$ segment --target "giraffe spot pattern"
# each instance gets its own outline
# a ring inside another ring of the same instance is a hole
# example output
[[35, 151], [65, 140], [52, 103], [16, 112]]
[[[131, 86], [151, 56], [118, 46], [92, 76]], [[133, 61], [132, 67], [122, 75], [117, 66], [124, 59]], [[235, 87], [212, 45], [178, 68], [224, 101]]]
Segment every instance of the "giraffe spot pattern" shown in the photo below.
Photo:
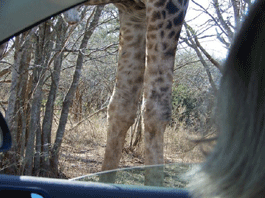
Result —
[[164, 33], [163, 29], [160, 33], [160, 37], [163, 38], [164, 38]]
[[174, 30], [170, 32], [168, 36], [169, 39], [173, 39], [171, 38], [175, 35], [175, 31]]
[[178, 0], [179, 4], [183, 4], [183, 0]]
[[151, 59], [154, 63], [157, 59], [155, 55], [151, 55]]
[[[179, 27], [184, 19], [185, 11], [182, 11], [182, 7], [189, 2], [186, 0], [126, 0], [114, 5], [119, 8], [122, 21], [120, 38], [118, 71], [116, 85], [116, 91], [110, 104], [108, 109], [109, 123], [116, 123], [108, 128], [108, 132], [116, 132], [116, 136], [113, 135], [112, 138], [121, 140], [111, 152], [119, 153], [124, 142], [120, 137], [126, 134], [123, 130], [134, 121], [137, 101], [139, 97], [143, 82], [144, 81], [149, 83], [147, 89], [143, 90], [147, 102], [145, 108], [147, 113], [144, 121], [149, 135], [146, 137], [152, 141], [159, 137], [156, 134], [161, 127], [161, 122], [166, 123], [170, 120], [171, 112], [171, 93], [170, 95], [171, 86], [170, 82], [173, 78], [173, 66], [167, 65], [172, 63], [163, 62], [169, 58], [172, 59], [175, 54], [176, 42], [179, 39], [180, 33]], [[150, 159], [149, 161], [158, 160], [150, 154], [152, 149], [158, 145], [152, 146], [149, 145], [149, 149], [147, 155]], [[146, 67], [147, 75], [143, 75], [145, 68], [145, 59], [152, 64], [154, 63], [154, 67]], [[139, 11], [140, 15], [135, 15], [134, 11], [146, 9], [143, 13]], [[129, 112], [124, 110], [122, 114], [118, 114], [124, 107], [129, 108]], [[107, 162], [114, 159], [105, 158], [105, 171]], [[104, 1], [102, 0], [92, 0], [97, 3]], [[149, 50], [147, 54], [145, 52], [145, 47]], [[115, 101], [120, 99], [120, 104]], [[140, 32], [138, 36], [136, 32]], [[119, 119], [119, 123], [115, 122]], [[144, 5], [151, 5], [146, 7]]]
[[164, 20], [166, 17], [166, 13], [163, 9], [162, 14]]
[[134, 27], [135, 30], [136, 28], [136, 30], [144, 28], [142, 25], [136, 24], [132, 27]]
[[165, 53], [164, 52], [165, 58], [173, 56], [175, 56], [175, 50], [177, 49], [172, 48], [168, 49]]
[[142, 60], [142, 53], [141, 52], [137, 52], [136, 54], [135, 52], [134, 59], [138, 60]]
[[166, 11], [167, 10], [169, 14], [174, 14], [178, 12], [179, 10], [176, 5], [171, 1], [173, 0], [171, 0], [167, 3], [166, 7]]
[[178, 16], [174, 18], [173, 22], [175, 26], [177, 26], [181, 24], [182, 24], [182, 23], [184, 19], [184, 15], [183, 10]]
[[143, 77], [141, 76], [137, 78], [135, 82], [138, 83], [142, 83], [143, 81]]
[[157, 92], [156, 90], [152, 90], [151, 93], [150, 99], [156, 99], [160, 98], [160, 96]]
[[161, 19], [161, 13], [158, 11], [154, 11], [152, 14], [152, 16], [151, 21], [154, 22], [160, 19]]
[[138, 92], [139, 88], [139, 87], [135, 85], [134, 87], [133, 85], [132, 92], [134, 94], [136, 94]]
[[161, 77], [159, 77], [154, 81], [161, 83], [165, 82], [163, 81], [165, 80]]
[[166, 50], [168, 46], [168, 44], [167, 43], [163, 43], [162, 46], [163, 46], [163, 50]]
[[147, 45], [147, 47], [149, 50], [153, 48], [153, 44], [149, 42]]
[[167, 23], [166, 29], [171, 29], [172, 27], [172, 22], [168, 20]]
[[133, 36], [127, 36], [123, 38], [127, 41], [131, 41], [133, 38]]
[[148, 31], [152, 31], [157, 30], [157, 26], [155, 25], [149, 25], [148, 27]]
[[164, 0], [160, 0], [154, 4], [156, 7], [163, 7], [165, 5], [166, 1]]
[[156, 43], [154, 50], [157, 52], [158, 50], [158, 44]]
[[165, 92], [169, 91], [169, 87], [161, 87], [160, 90], [161, 92]]
[[157, 37], [156, 36], [158, 35], [154, 34], [150, 34], [148, 35], [149, 39], [156, 39]]
[[175, 37], [175, 41], [178, 41], [180, 36], [180, 32], [179, 30]]
[[158, 28], [161, 29], [163, 27], [163, 23], [159, 23], [161, 24], [158, 24]]

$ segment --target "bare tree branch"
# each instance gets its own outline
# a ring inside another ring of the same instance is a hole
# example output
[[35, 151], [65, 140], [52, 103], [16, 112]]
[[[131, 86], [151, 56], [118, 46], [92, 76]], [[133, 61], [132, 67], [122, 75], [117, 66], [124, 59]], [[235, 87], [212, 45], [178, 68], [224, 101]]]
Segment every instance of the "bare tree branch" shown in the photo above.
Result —
[[198, 46], [197, 46], [195, 41], [192, 40], [192, 35], [191, 37], [190, 31], [193, 35], [194, 33], [194, 31], [185, 23], [184, 22], [184, 26], [186, 29], [186, 33], [189, 39], [190, 43], [189, 44], [188, 40], [185, 41], [187, 41], [186, 43], [194, 49], [201, 62], [205, 69], [208, 76], [209, 81], [215, 93], [217, 93], [217, 89], [212, 77], [208, 64], [206, 63], [201, 53], [198, 48]]
[[222, 13], [221, 13], [219, 4], [218, 0], [213, 0], [213, 5], [216, 11], [217, 17], [218, 15], [218, 20], [219, 20], [223, 28], [224, 28], [228, 38], [231, 44], [233, 38], [233, 34], [234, 36], [233, 32], [227, 24], [223, 18]]

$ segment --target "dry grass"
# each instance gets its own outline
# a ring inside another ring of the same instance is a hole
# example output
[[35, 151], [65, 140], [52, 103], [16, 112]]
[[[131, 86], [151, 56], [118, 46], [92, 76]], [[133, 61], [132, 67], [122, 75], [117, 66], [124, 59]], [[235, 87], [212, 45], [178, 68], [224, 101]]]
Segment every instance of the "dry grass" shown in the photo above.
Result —
[[203, 161], [204, 157], [202, 153], [198, 144], [192, 142], [191, 139], [198, 139], [201, 137], [197, 135], [192, 133], [190, 134], [191, 133], [183, 128], [185, 127], [179, 127], [176, 131], [174, 127], [167, 127], [167, 129], [165, 135], [165, 163], [198, 163]]
[[[67, 178], [71, 178], [89, 174], [91, 173], [100, 172], [106, 144], [106, 128], [107, 124], [105, 114], [101, 114], [83, 122], [77, 127], [73, 121], [68, 123], [61, 150], [60, 161], [60, 170]], [[164, 138], [165, 145], [164, 149], [165, 155], [165, 164], [174, 163], [197, 163], [203, 161], [204, 158], [199, 146], [188, 139], [197, 139], [199, 137], [195, 135], [186, 135], [189, 133], [180, 126], [177, 131], [172, 127], [168, 127], [165, 133], [165, 140]], [[143, 165], [144, 163], [143, 140], [140, 145], [132, 151], [128, 149], [130, 141], [130, 132], [127, 134], [125, 146], [119, 168]]]

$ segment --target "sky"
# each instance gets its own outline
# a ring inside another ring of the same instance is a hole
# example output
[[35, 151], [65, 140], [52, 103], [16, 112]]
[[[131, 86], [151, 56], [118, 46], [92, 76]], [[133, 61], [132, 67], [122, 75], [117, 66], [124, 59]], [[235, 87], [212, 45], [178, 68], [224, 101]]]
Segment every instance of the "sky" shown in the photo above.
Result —
[[[200, 33], [200, 26], [201, 26], [205, 27], [206, 21], [210, 19], [208, 15], [204, 13], [202, 14], [201, 8], [200, 8], [196, 5], [190, 0], [189, 7], [186, 16], [186, 21], [189, 25]], [[209, 53], [215, 57], [221, 58], [225, 58], [227, 55], [227, 51], [224, 46], [219, 40], [217, 40], [216, 36], [212, 37], [201, 40], [201, 44]], [[205, 8], [209, 7], [211, 0], [194, 0], [197, 2]], [[208, 30], [203, 34], [202, 35], [216, 35], [216, 31], [215, 27]], [[211, 13], [214, 13], [213, 8]]]

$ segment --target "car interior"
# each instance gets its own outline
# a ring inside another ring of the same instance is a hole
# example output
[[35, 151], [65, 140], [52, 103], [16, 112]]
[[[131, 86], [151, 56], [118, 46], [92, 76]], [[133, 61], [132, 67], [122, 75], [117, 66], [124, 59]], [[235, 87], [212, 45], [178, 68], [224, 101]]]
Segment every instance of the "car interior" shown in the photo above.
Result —
[[[157, 197], [177, 197], [182, 198], [189, 197], [187, 189], [177, 189], [161, 187], [136, 186], [132, 185], [114, 184], [106, 184], [94, 182], [74, 181], [59, 179], [43, 178], [27, 176], [0, 175], [0, 190], [3, 196], [20, 197], [18, 196], [39, 198], [60, 197], [70, 198], [75, 197]], [[25, 0], [5, 0], [0, 2], [0, 45], [12, 38], [50, 18], [86, 1], [83, 0]], [[4, 152], [10, 149], [12, 142], [10, 132], [4, 118], [1, 113], [0, 118], [0, 151]]]
[[[18, 196], [37, 198], [47, 198], [64, 197], [66, 198], [99, 197], [171, 197], [182, 198], [191, 197], [188, 189], [184, 188], [156, 187], [124, 184], [104, 183], [98, 183], [98, 174], [92, 175], [89, 179], [86, 177], [75, 178], [70, 180], [28, 176], [19, 176], [0, 174], [0, 190], [3, 196], [20, 197]], [[10, 39], [50, 18], [85, 2], [85, 0], [2, 0], [0, 3], [0, 45], [4, 43]], [[260, 50], [259, 46], [249, 38], [253, 36], [248, 34], [251, 25], [255, 31], [255, 24], [252, 23], [252, 19], [257, 24], [263, 25], [263, 23], [259, 23], [260, 18], [254, 17], [256, 9], [261, 16], [264, 9], [264, 1], [258, 1], [258, 6], [251, 12], [247, 25], [243, 26], [240, 36], [245, 38], [241, 39], [237, 39], [233, 48], [234, 52], [228, 56], [233, 62], [245, 60], [244, 58], [240, 57], [235, 58], [234, 54], [244, 45], [257, 45], [257, 51]], [[6, 152], [11, 148], [12, 144], [11, 133], [4, 117], [0, 112], [0, 152]], [[260, 176], [260, 183], [249, 182], [253, 185], [256, 185], [258, 189], [248, 188], [248, 192], [257, 195], [256, 190], [262, 192], [255, 197], [263, 197], [264, 191], [261, 182], [264, 178], [259, 172], [263, 168], [262, 165], [263, 162], [261, 158], [262, 152], [256, 154], [260, 166], [255, 166], [256, 164], [251, 161], [248, 171], [244, 176], [248, 175], [252, 168], [256, 171], [254, 176]], [[245, 177], [240, 178], [240, 172], [235, 175], [231, 175], [232, 179], [241, 179], [239, 190], [243, 188], [241, 184], [247, 183]], [[216, 154], [220, 161], [229, 160], [227, 155], [232, 149], [224, 153], [225, 157], [221, 157]], [[253, 133], [254, 129], [250, 129], [250, 136], [255, 136], [257, 142], [263, 137]], [[247, 60], [239, 66], [250, 67], [246, 70], [256, 69], [251, 67]], [[251, 159], [253, 153], [246, 151], [243, 153], [249, 155], [244, 161]], [[262, 63], [262, 57], [255, 58], [259, 55], [254, 52], [253, 58]], [[243, 71], [244, 67], [241, 72], [245, 78], [250, 78], [248, 72]], [[229, 179], [229, 185], [224, 186], [220, 189], [224, 191], [230, 187], [231, 182]], [[218, 177], [224, 180], [219, 171], [223, 168], [218, 167], [217, 172]], [[263, 82], [263, 75], [255, 71], [256, 76], [261, 76], [259, 80]], [[239, 136], [248, 139], [245, 137], [236, 130], [232, 131]], [[264, 39], [260, 32], [256, 31], [260, 40]], [[223, 125], [228, 128], [229, 120], [225, 120]], [[264, 120], [264, 112], [261, 119], [256, 119], [263, 124]], [[238, 122], [231, 121], [232, 124], [242, 124], [243, 122], [239, 120]], [[226, 100], [232, 99], [237, 100], [232, 96], [226, 96]], [[224, 147], [221, 142], [221, 148], [231, 148], [231, 142], [228, 147]], [[244, 50], [251, 51], [251, 49], [246, 50], [241, 48], [241, 56]], [[233, 162], [238, 160], [238, 156], [233, 158]], [[206, 183], [209, 185], [216, 183], [214, 178], [212, 183]], [[242, 82], [246, 84], [246, 80], [241, 77]], [[204, 190], [206, 188], [198, 188], [194, 190]], [[232, 137], [234, 145], [237, 140]], [[233, 195], [234, 189], [228, 192]], [[264, 96], [264, 90], [261, 89], [262, 93], [261, 96]], [[237, 170], [241, 171], [242, 168], [239, 166]], [[257, 7], [262, 4], [261, 10]], [[260, 151], [263, 151], [263, 144], [261, 147]], [[237, 75], [238, 71], [232, 71]], [[227, 135], [223, 139], [228, 140]], [[228, 173], [234, 170], [228, 169]], [[241, 109], [248, 109], [245, 106]], [[260, 107], [255, 107], [254, 110], [258, 109]], [[253, 147], [255, 142], [251, 142]], [[246, 195], [244, 197], [254, 197]], [[264, 97], [261, 101], [264, 103]], [[236, 94], [240, 91], [236, 90]], [[212, 191], [216, 195], [216, 191]], [[264, 67], [262, 66], [262, 72]], [[238, 143], [244, 143], [243, 141]], [[208, 187], [206, 184], [204, 187]]]

